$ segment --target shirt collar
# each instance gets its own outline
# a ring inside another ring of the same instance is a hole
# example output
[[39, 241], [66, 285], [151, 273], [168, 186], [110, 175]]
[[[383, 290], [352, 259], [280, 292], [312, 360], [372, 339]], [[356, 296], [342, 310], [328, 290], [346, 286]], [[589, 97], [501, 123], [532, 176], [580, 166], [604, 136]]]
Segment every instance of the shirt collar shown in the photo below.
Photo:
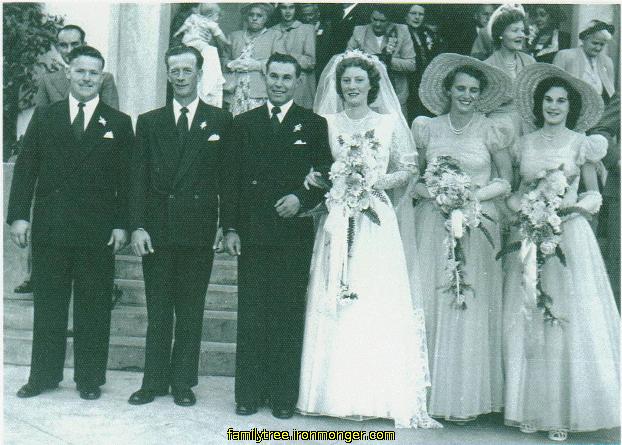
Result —
[[[293, 103], [293, 99], [288, 102], [280, 106], [281, 111], [277, 116], [277, 117], [281, 123], [291, 107]], [[272, 110], [275, 106], [268, 99], [267, 103], [269, 115], [271, 118], [272, 114]]]
[[[192, 102], [185, 106], [188, 110], [187, 116], [188, 120], [188, 125], [190, 129], [192, 123], [198, 106], [199, 100], [198, 95]], [[175, 99], [173, 99], [173, 109], [175, 118], [175, 122], [177, 122], [181, 114], [181, 109], [183, 106]]]

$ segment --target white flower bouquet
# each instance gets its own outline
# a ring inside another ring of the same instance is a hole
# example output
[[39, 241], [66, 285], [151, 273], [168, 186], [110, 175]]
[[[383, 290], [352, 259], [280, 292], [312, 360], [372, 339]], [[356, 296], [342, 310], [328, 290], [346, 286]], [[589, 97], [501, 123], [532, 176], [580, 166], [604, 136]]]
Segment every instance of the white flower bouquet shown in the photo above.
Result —
[[457, 160], [449, 156], [439, 156], [430, 161], [422, 178], [425, 185], [446, 220], [445, 224], [448, 234], [445, 243], [448, 258], [446, 270], [449, 276], [448, 291], [454, 294], [454, 307], [461, 309], [467, 309], [465, 291], [472, 291], [472, 287], [465, 282], [464, 273], [465, 258], [461, 240], [465, 232], [469, 234], [472, 229], [479, 228], [490, 243], [494, 246], [493, 240], [487, 229], [481, 223], [483, 217], [493, 222], [489, 216], [483, 213], [479, 202], [475, 196], [474, 187], [469, 176], [462, 171]]

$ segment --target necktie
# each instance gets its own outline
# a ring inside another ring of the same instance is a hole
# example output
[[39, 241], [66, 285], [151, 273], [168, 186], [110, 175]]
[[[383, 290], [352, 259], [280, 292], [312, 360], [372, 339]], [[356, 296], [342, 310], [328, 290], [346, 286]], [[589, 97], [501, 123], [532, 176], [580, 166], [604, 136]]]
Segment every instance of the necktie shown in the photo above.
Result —
[[187, 114], [189, 111], [187, 107], [182, 107], [180, 115], [177, 122], [178, 142], [178, 158], [180, 161], [183, 156], [184, 151], [185, 147], [185, 142], [186, 136], [188, 132], [188, 119]]
[[271, 120], [272, 129], [274, 133], [278, 132], [280, 126], [280, 122], [277, 115], [281, 112], [281, 108], [278, 106], [274, 106], [272, 109], [272, 115], [270, 120]]
[[177, 124], [177, 129], [180, 143], [183, 143], [183, 139], [185, 135], [188, 131], [188, 119], [187, 114], [190, 110], [186, 107], [181, 107], [181, 113], [178, 119]]
[[72, 129], [76, 140], [79, 141], [81, 140], [84, 133], [84, 124], [85, 118], [84, 111], [85, 103], [79, 101], [78, 106], [79, 109], [77, 114], [72, 123]]

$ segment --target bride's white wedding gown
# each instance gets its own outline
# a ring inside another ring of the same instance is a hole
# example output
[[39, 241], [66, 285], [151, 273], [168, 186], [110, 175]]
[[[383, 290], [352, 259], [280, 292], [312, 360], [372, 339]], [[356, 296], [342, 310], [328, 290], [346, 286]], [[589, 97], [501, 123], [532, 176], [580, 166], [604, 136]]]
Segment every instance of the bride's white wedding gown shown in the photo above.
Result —
[[[330, 286], [331, 244], [331, 236], [325, 229], [326, 216], [322, 217], [316, 236], [309, 283], [298, 408], [302, 414], [323, 415], [361, 420], [367, 418], [386, 418], [394, 420], [396, 427], [432, 428], [441, 426], [427, 415], [426, 398], [429, 381], [424, 318], [422, 307], [413, 307], [406, 263], [394, 209], [388, 200], [373, 196], [371, 206], [379, 216], [380, 226], [361, 214], [356, 219], [356, 232], [349, 262], [350, 289], [359, 297], [345, 305], [337, 304], [338, 296]], [[365, 118], [358, 120], [349, 119], [344, 112], [326, 116], [333, 158], [338, 161], [345, 153], [339, 142], [340, 136], [347, 139], [356, 134], [362, 135], [372, 129], [379, 144], [376, 160], [377, 173], [381, 176], [380, 187], [386, 189], [405, 185], [411, 176], [410, 170], [414, 167], [414, 148], [406, 135], [399, 132], [396, 117], [370, 112]]]

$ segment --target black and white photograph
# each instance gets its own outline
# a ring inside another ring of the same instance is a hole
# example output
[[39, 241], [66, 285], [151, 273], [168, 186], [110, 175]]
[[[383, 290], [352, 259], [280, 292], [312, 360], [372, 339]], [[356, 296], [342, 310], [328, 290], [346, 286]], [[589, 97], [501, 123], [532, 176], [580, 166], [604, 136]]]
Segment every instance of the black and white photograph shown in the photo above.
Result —
[[114, 2], [109, 0], [54, 2], [3, 1], [3, 395], [2, 443], [9, 445], [362, 444], [620, 444], [620, 127], [620, 6], [619, 2], [485, 3], [375, 1], [366, 3]]

